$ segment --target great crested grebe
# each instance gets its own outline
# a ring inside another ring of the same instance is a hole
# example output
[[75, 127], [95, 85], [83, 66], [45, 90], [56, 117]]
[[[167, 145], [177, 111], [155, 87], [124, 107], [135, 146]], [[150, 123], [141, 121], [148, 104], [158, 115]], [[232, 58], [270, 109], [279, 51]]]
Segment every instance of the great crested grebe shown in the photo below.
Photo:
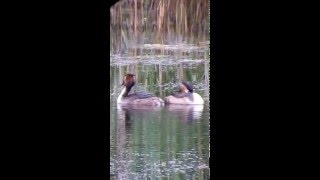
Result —
[[123, 79], [121, 86], [125, 86], [124, 87], [118, 97], [117, 102], [118, 104], [135, 105], [139, 105], [156, 106], [160, 106], [164, 105], [164, 101], [161, 98], [157, 97], [150, 93], [146, 92], [133, 93], [129, 94], [129, 93], [131, 89], [135, 84], [135, 81], [134, 74], [126, 74]]
[[193, 86], [184, 81], [179, 85], [179, 92], [176, 92], [169, 96], [168, 96], [164, 99], [165, 103], [170, 104], [180, 104], [191, 105], [195, 105], [200, 104], [200, 105], [204, 104], [204, 100], [203, 99], [199, 94], [194, 92], [193, 90]]

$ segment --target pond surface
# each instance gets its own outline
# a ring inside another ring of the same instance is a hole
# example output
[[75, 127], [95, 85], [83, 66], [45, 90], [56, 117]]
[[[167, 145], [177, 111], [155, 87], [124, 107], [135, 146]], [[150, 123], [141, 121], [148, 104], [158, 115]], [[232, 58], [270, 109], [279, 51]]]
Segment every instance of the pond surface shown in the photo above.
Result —
[[[111, 179], [209, 179], [209, 141], [210, 137], [209, 126], [209, 90], [207, 68], [208, 70], [208, 62], [203, 60], [192, 60], [184, 59], [168, 61], [168, 57], [165, 56], [141, 57], [139, 61], [129, 59], [118, 56], [111, 56], [110, 75], [110, 113], [110, 171]], [[124, 74], [129, 72], [135, 74], [137, 78], [137, 82], [135, 86], [131, 91], [148, 91], [162, 98], [177, 90], [179, 81], [183, 79], [193, 83], [196, 92], [200, 94], [205, 101], [205, 105], [167, 105], [163, 107], [154, 108], [138, 107], [130, 107], [117, 105], [116, 99], [121, 90], [120, 83]]]

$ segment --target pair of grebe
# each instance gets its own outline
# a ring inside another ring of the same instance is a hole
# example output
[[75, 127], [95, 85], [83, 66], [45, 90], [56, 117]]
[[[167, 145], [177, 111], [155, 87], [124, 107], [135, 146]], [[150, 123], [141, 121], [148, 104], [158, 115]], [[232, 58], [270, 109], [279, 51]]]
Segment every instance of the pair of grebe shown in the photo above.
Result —
[[117, 104], [136, 105], [158, 106], [161, 106], [165, 104], [178, 104], [193, 105], [200, 104], [200, 105], [204, 104], [204, 101], [201, 96], [193, 91], [193, 86], [185, 82], [180, 83], [179, 92], [176, 92], [171, 95], [166, 97], [165, 97], [163, 101], [161, 98], [157, 97], [150, 93], [145, 92], [143, 93], [133, 93], [129, 94], [129, 93], [131, 89], [135, 84], [135, 79], [133, 74], [126, 74], [123, 79], [121, 86], [123, 86], [123, 88], [119, 96], [118, 95]]

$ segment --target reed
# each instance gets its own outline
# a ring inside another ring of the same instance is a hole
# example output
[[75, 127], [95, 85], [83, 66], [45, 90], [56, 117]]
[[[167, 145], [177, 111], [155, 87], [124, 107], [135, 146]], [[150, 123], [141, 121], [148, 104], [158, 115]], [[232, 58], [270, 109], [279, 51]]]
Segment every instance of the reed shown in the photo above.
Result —
[[[134, 47], [134, 45], [147, 43], [148, 44], [172, 44], [185, 42], [195, 44], [204, 41], [208, 41], [209, 25], [209, 0], [122, 0], [110, 8], [110, 13], [111, 17], [110, 19], [111, 53], [119, 53], [127, 51], [129, 47]], [[135, 49], [130, 54], [135, 56], [137, 53], [137, 49]]]

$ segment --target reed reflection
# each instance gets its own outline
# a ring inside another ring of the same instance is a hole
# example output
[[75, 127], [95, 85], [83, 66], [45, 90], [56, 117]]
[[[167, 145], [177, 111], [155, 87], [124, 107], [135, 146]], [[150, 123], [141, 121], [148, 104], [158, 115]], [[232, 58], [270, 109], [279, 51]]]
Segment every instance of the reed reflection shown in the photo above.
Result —
[[134, 105], [124, 105], [118, 104], [116, 109], [117, 115], [117, 132], [118, 136], [116, 139], [116, 165], [113, 173], [116, 179], [129, 179], [161, 178], [169, 175], [179, 175], [180, 178], [192, 177], [196, 174], [203, 173], [207, 166], [202, 154], [203, 142], [197, 140], [197, 133], [193, 131], [199, 131], [198, 125], [194, 126], [196, 122], [201, 122], [204, 105], [167, 105], [164, 107], [153, 107]]
[[[143, 178], [145, 173], [137, 172], [134, 171], [141, 170], [145, 170], [147, 165], [150, 164], [146, 159], [142, 158], [136, 158], [145, 153], [144, 149], [145, 145], [144, 141], [138, 129], [143, 126], [137, 125], [145, 119], [148, 121], [148, 119], [154, 119], [154, 117], [157, 117], [161, 109], [160, 107], [153, 107], [134, 105], [129, 105], [117, 104], [117, 111], [116, 109], [118, 119], [117, 122], [117, 132], [118, 136], [115, 143], [116, 145], [116, 157], [115, 167], [110, 168], [114, 170], [112, 178], [117, 179], [131, 179], [137, 177], [136, 173], [139, 173], [140, 178]], [[131, 142], [138, 138], [137, 142]], [[135, 149], [138, 145], [140, 149]], [[140, 167], [137, 170], [136, 167]]]
[[115, 169], [115, 171], [113, 175], [112, 172], [110, 178], [113, 179], [128, 179], [129, 169], [129, 165], [128, 148], [128, 136], [127, 136], [131, 128], [130, 117], [126, 111], [122, 109], [117, 109], [117, 116], [118, 118], [116, 128], [117, 126], [117, 130], [116, 134], [117, 134], [115, 145], [116, 143], [116, 149], [115, 151], [116, 153], [114, 158], [118, 160], [114, 162], [114, 167], [111, 167], [111, 169]]

